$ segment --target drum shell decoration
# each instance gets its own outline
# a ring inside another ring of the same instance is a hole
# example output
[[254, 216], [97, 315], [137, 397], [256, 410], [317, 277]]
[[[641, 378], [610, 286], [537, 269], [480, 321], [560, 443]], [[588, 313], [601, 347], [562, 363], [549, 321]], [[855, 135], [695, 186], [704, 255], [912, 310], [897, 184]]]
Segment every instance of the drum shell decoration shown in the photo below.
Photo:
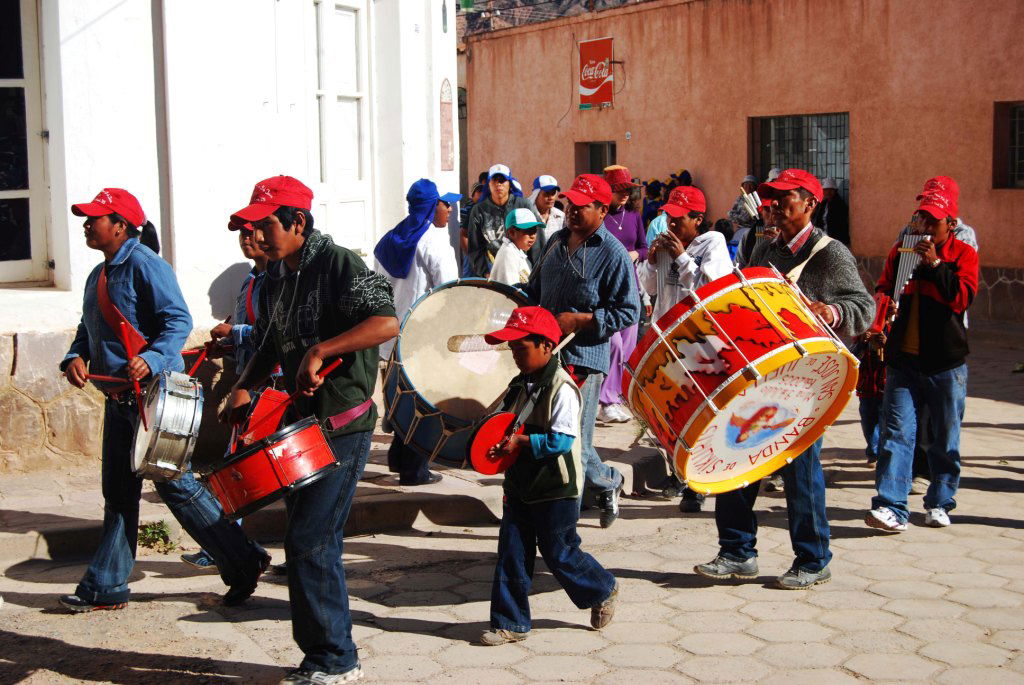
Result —
[[[521, 292], [509, 286], [481, 279], [461, 279], [434, 288], [415, 302], [403, 321], [402, 329], [386, 368], [383, 386], [385, 417], [399, 438], [415, 452], [451, 466], [466, 467], [468, 442], [476, 422], [491, 412], [510, 381], [518, 373], [509, 351], [493, 349], [483, 342], [482, 334], [504, 327], [512, 310], [530, 303]], [[471, 352], [453, 352], [447, 347], [454, 338], [478, 338]]]
[[771, 268], [751, 268], [719, 278], [673, 306], [644, 336], [630, 358], [622, 377], [627, 401], [634, 414], [642, 419], [668, 454], [677, 477], [698, 493], [713, 494], [735, 490], [773, 473], [806, 450], [841, 413], [856, 386], [858, 362], [837, 337], [808, 309], [799, 290]]
[[308, 417], [277, 432], [230, 456], [229, 460], [211, 473], [207, 481], [211, 490], [221, 504], [226, 516], [235, 519], [248, 515], [295, 490], [317, 481], [338, 466], [323, 431], [314, 417]]
[[144, 409], [149, 427], [147, 431], [138, 419], [133, 448], [133, 470], [139, 477], [161, 482], [180, 478], [188, 469], [190, 460], [198, 438], [203, 410], [203, 390], [199, 381], [183, 373], [165, 371], [153, 377], [146, 391]]

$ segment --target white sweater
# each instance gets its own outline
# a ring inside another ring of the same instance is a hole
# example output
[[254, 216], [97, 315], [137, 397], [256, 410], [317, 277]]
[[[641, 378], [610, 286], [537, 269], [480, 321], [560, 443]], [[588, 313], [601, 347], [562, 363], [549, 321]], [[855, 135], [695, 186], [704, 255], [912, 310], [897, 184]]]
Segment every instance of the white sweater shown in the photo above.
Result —
[[681, 255], [673, 260], [665, 250], [657, 251], [655, 264], [645, 261], [638, 270], [642, 287], [650, 294], [657, 297], [652, 318], [655, 322], [691, 291], [731, 272], [733, 266], [723, 234], [716, 231], [710, 231], [696, 237]]
[[497, 252], [488, 279], [509, 285], [516, 285], [528, 282], [531, 271], [531, 267], [527, 255], [513, 243], [506, 239]]

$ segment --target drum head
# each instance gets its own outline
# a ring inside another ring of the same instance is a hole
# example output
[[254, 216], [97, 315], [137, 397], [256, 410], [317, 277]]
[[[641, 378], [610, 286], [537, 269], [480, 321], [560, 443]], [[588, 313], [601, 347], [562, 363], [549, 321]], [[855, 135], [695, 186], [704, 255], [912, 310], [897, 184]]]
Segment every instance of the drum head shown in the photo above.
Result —
[[[486, 475], [493, 475], [504, 472], [512, 465], [518, 457], [518, 453], [496, 458], [491, 457], [488, 453], [491, 448], [504, 440], [510, 426], [515, 422], [516, 416], [513, 412], [501, 412], [489, 416], [477, 425], [469, 441], [468, 448], [468, 457], [474, 469], [479, 473]], [[524, 431], [521, 425], [515, 434], [520, 434]]]
[[483, 334], [502, 328], [513, 310], [526, 304], [526, 298], [511, 287], [478, 279], [469, 279], [440, 286], [414, 304], [404, 322], [395, 351], [412, 386], [428, 402], [442, 412], [469, 421], [479, 419], [503, 392], [518, 370], [507, 347], [496, 349], [483, 341]]

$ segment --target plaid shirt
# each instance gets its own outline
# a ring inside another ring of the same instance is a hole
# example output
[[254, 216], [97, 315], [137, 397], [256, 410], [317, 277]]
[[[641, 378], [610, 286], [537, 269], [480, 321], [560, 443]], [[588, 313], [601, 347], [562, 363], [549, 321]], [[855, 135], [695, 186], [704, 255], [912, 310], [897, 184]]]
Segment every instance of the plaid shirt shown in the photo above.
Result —
[[546, 247], [539, 265], [534, 268], [529, 282], [521, 287], [529, 297], [556, 315], [565, 312], [594, 313], [594, 327], [581, 332], [561, 351], [565, 363], [603, 373], [608, 373], [610, 362], [609, 339], [614, 332], [625, 329], [639, 321], [640, 307], [636, 275], [628, 251], [602, 226], [570, 255], [567, 246], [570, 232], [567, 228], [555, 233]]

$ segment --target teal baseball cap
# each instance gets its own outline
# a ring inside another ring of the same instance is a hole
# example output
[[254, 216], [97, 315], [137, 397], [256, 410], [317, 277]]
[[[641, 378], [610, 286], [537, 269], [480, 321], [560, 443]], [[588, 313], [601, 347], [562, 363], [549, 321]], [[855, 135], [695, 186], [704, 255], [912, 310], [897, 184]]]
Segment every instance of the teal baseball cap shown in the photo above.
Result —
[[510, 228], [516, 228], [520, 230], [536, 230], [546, 225], [537, 219], [536, 215], [529, 208], [518, 208], [509, 212], [506, 217], [505, 222], [506, 230]]

